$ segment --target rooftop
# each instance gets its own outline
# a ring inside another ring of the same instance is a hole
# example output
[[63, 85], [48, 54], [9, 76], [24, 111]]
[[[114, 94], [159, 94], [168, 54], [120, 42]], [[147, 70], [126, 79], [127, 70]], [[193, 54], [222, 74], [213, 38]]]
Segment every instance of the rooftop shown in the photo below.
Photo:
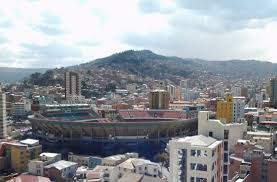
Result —
[[49, 178], [39, 176], [27, 175], [23, 174], [21, 175], [16, 177], [12, 179], [7, 181], [8, 182], [50, 182]]
[[58, 170], [62, 170], [62, 169], [70, 167], [70, 166], [77, 165], [77, 163], [68, 161], [61, 160], [61, 161], [56, 162], [52, 164], [45, 166], [45, 168], [49, 168], [54, 167], [58, 169]]
[[106, 157], [103, 159], [111, 160], [115, 160], [116, 161], [128, 158], [124, 155], [114, 155], [112, 156]]
[[197, 136], [193, 136], [182, 138], [180, 138], [176, 141], [179, 142], [190, 143], [191, 145], [196, 146], [200, 146], [207, 147], [211, 145], [217, 141], [217, 140], [211, 137], [207, 137], [202, 135], [195, 135]]
[[115, 166], [104, 166], [98, 165], [91, 171], [98, 172], [102, 172], [106, 170], [111, 170], [115, 168]]
[[38, 145], [39, 144], [39, 140], [31, 139], [24, 139], [26, 140], [21, 140], [20, 142], [21, 144], [30, 145]]
[[38, 156], [42, 157], [44, 156], [47, 157], [51, 157], [49, 158], [55, 157], [61, 154], [55, 153], [49, 153], [45, 152], [43, 153], [42, 153]]

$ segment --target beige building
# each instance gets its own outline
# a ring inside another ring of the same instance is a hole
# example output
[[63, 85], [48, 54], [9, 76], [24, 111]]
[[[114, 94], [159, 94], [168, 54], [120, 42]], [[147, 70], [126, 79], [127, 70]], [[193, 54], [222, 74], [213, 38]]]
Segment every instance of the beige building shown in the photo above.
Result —
[[262, 146], [264, 148], [264, 152], [270, 154], [273, 152], [273, 144], [275, 141], [275, 137], [274, 139], [273, 133], [263, 132], [254, 132], [248, 131], [250, 132], [247, 132], [246, 138], [253, 142], [254, 142], [258, 145]]
[[169, 107], [169, 101], [170, 97], [168, 92], [164, 90], [154, 90], [149, 93], [149, 108], [152, 109], [168, 109]]
[[76, 100], [77, 98], [77, 101], [80, 96], [81, 98], [81, 84], [80, 75], [78, 73], [74, 72], [66, 72], [65, 75], [65, 94], [66, 100], [72, 100], [72, 99]]
[[55, 153], [41, 153], [37, 159], [30, 160], [28, 164], [28, 172], [33, 175], [44, 176], [44, 167], [48, 165], [61, 160], [61, 154]]
[[160, 167], [159, 164], [151, 162], [151, 161], [143, 159], [137, 158], [130, 158], [128, 159], [117, 166], [120, 176], [122, 176], [126, 173], [133, 173], [144, 174], [149, 176], [156, 177], [158, 176]]
[[68, 157], [68, 161], [74, 162], [78, 163], [78, 166], [88, 166], [89, 164], [89, 162], [90, 156], [80, 155], [75, 154], [71, 153], [69, 153]]

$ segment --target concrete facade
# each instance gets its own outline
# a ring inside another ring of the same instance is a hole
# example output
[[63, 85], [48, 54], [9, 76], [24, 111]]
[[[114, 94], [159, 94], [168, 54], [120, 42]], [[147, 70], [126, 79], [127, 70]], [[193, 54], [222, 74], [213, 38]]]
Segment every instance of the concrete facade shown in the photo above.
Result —
[[234, 150], [234, 146], [237, 142], [239, 139], [243, 138], [244, 135], [246, 135], [247, 129], [247, 124], [246, 122], [242, 123], [233, 123], [227, 124], [223, 123], [219, 120], [215, 120], [209, 119], [209, 112], [207, 111], [200, 111], [198, 114], [198, 134], [212, 137], [218, 140], [222, 140], [223, 142], [224, 158], [224, 174], [223, 181], [227, 181], [229, 168], [229, 156]]
[[201, 135], [195, 136], [176, 139], [172, 139], [169, 143], [170, 163], [170, 182], [174, 182], [189, 181], [191, 182], [200, 181], [212, 182], [217, 181], [222, 181], [223, 175], [223, 152], [222, 141], [218, 141], [214, 138], [208, 137]]

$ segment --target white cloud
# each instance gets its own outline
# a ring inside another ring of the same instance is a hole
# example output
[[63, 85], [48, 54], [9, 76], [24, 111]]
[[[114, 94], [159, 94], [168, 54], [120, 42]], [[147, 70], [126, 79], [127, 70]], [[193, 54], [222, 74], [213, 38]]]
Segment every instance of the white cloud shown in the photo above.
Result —
[[[230, 59], [259, 59], [272, 61], [277, 60], [277, 55], [274, 44], [277, 40], [276, 12], [272, 1], [267, 0], [262, 3], [256, 1], [250, 6], [246, 3], [235, 3], [210, 1], [206, 3], [190, 0], [185, 2], [168, 0], [155, 0], [151, 1], [139, 0], [120, 0], [116, 1], [104, 0], [68, 0], [26, 1], [8, 0], [0, 8], [0, 66], [38, 67], [63, 66], [80, 63], [127, 49], [150, 49], [162, 54], [168, 54], [183, 57], [194, 57], [217, 60]], [[245, 6], [247, 11], [242, 11]]]

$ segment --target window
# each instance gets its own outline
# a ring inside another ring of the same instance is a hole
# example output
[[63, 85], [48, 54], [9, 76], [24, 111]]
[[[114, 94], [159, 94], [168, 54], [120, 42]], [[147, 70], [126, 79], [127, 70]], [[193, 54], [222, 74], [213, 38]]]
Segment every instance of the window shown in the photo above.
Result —
[[214, 170], [214, 162], [212, 165], [212, 170]]
[[191, 156], [195, 156], [196, 155], [196, 151], [195, 150], [191, 150]]
[[224, 139], [228, 139], [229, 137], [229, 130], [224, 130]]
[[215, 150], [212, 150], [212, 156], [213, 158], [215, 154]]
[[197, 156], [201, 156], [201, 150], [197, 150]]
[[224, 162], [228, 162], [228, 153], [224, 153]]
[[228, 151], [228, 141], [224, 141], [224, 151]]
[[37, 170], [37, 174], [40, 175], [41, 173], [41, 171], [39, 170]]
[[195, 170], [196, 163], [195, 165], [195, 163], [191, 163], [191, 170]]
[[191, 176], [190, 181], [190, 182], [194, 182], [195, 181], [193, 176], [192, 178]]
[[224, 165], [224, 169], [223, 173], [226, 174], [227, 174], [228, 170], [228, 166], [226, 165]]
[[191, 163], [191, 170], [206, 171], [207, 171], [207, 165], [206, 164], [202, 164], [198, 163], [197, 164], [195, 163]]
[[213, 137], [213, 132], [210, 131], [209, 134], [210, 137]]
[[205, 178], [196, 177], [196, 182], [207, 182], [207, 179]]

